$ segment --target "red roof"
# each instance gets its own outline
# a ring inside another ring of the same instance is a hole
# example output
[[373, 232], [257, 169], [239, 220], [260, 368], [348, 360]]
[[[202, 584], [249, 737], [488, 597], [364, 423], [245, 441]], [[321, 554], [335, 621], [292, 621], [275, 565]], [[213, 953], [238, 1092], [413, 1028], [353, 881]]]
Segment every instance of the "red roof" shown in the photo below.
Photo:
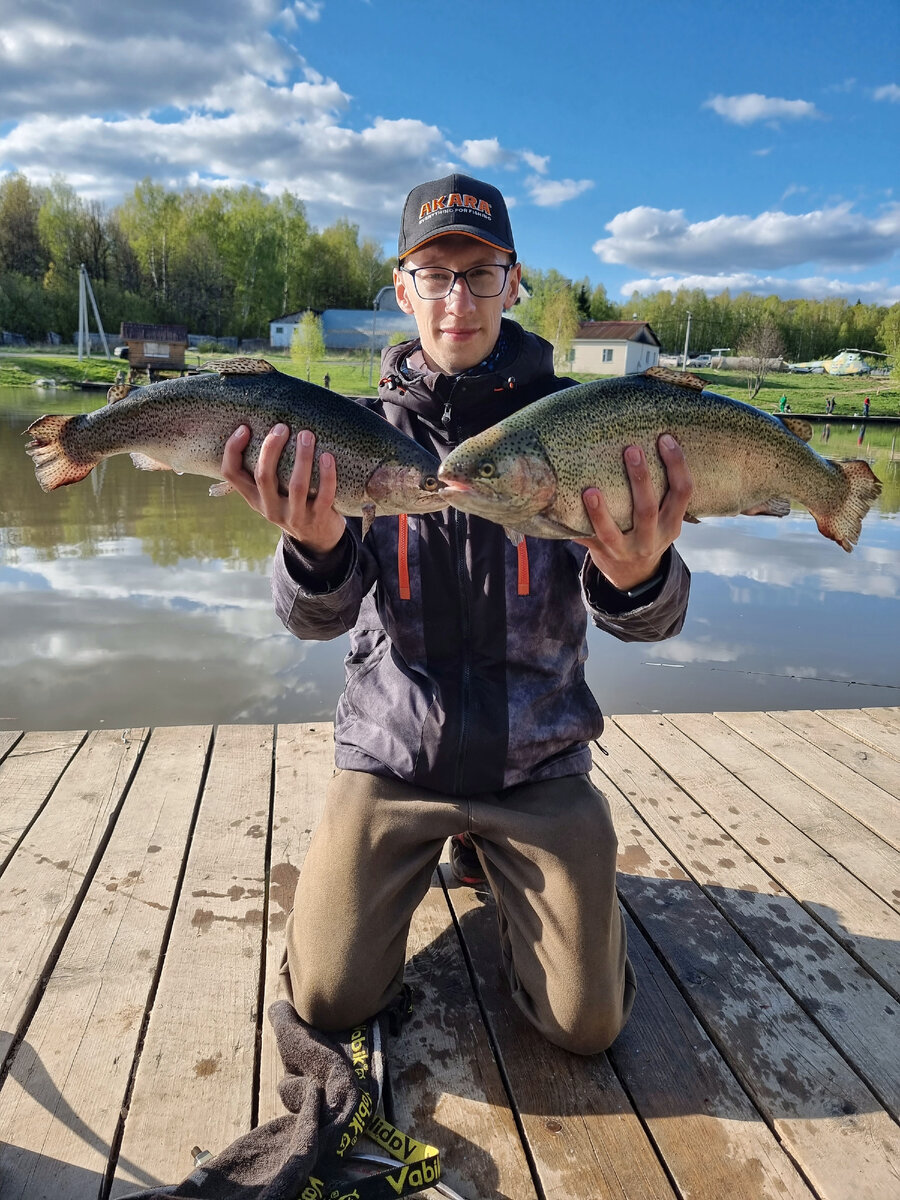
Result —
[[589, 321], [581, 323], [575, 340], [633, 341], [631, 340], [650, 341], [658, 347], [661, 345], [649, 323], [637, 321]]

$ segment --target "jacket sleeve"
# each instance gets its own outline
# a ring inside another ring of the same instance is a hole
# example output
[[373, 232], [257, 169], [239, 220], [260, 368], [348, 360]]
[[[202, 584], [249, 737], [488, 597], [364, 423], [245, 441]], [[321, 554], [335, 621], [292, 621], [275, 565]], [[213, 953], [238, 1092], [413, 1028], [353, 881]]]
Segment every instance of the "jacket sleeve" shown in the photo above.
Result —
[[586, 551], [581, 574], [583, 596], [594, 625], [623, 641], [662, 641], [679, 633], [684, 625], [690, 590], [690, 572], [674, 546], [670, 546], [663, 558], [658, 579], [649, 590], [633, 599], [613, 587], [597, 569]]
[[373, 557], [362, 545], [360, 520], [347, 520], [347, 529], [337, 547], [326, 556], [310, 557], [299, 544], [284, 533], [275, 555], [272, 578], [272, 591], [276, 614], [290, 632], [303, 640], [331, 640], [350, 630], [356, 622], [362, 600], [375, 582], [377, 566]]

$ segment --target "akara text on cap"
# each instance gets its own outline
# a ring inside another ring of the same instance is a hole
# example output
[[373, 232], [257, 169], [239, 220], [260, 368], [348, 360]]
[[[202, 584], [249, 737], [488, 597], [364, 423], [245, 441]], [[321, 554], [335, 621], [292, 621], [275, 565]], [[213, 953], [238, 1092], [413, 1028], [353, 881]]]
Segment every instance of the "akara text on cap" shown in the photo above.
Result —
[[469, 236], [501, 250], [516, 255], [506, 204], [500, 191], [491, 185], [462, 174], [452, 174], [441, 179], [424, 183], [412, 189], [408, 196], [404, 207], [398, 245], [398, 255], [401, 260], [423, 245], [438, 237], [454, 234]]

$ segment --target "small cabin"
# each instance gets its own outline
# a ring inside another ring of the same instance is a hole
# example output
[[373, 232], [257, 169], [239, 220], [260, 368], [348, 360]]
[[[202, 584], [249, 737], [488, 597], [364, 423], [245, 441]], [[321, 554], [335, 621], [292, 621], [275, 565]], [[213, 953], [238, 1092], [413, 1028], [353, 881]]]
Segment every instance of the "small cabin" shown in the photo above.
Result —
[[127, 345], [130, 371], [166, 372], [175, 371], [183, 373], [185, 369], [185, 353], [188, 343], [187, 328], [182, 325], [163, 325], [123, 322], [120, 328], [120, 340]]
[[570, 370], [578, 373], [621, 376], [644, 371], [659, 364], [660, 342], [649, 323], [637, 321], [590, 321], [582, 323], [572, 342], [569, 365]]

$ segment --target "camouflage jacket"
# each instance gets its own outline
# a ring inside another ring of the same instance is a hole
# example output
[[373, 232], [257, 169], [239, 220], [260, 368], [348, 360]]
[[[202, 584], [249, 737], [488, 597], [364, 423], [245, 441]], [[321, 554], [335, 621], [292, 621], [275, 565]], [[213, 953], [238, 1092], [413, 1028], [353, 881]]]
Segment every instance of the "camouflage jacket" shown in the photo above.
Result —
[[[283, 536], [273, 568], [275, 612], [298, 638], [323, 640], [349, 633], [345, 687], [334, 718], [336, 766], [394, 777], [449, 794], [469, 795], [525, 782], [585, 772], [591, 768], [589, 743], [603, 732], [602, 714], [584, 678], [587, 620], [625, 641], [657, 641], [676, 634], [684, 624], [690, 575], [674, 548], [667, 551], [660, 583], [635, 602], [616, 590], [595, 569], [583, 547], [571, 542], [529, 538], [517, 549], [498, 525], [452, 509], [420, 516], [376, 518], [363, 543], [360, 519], [348, 519], [346, 536], [326, 559], [310, 560], [293, 540]], [[530, 402], [574, 382], [554, 376], [550, 344], [504, 320], [498, 361], [479, 372], [451, 378], [428, 372], [415, 342], [386, 349], [379, 395], [369, 406], [442, 459], [456, 444]]]

